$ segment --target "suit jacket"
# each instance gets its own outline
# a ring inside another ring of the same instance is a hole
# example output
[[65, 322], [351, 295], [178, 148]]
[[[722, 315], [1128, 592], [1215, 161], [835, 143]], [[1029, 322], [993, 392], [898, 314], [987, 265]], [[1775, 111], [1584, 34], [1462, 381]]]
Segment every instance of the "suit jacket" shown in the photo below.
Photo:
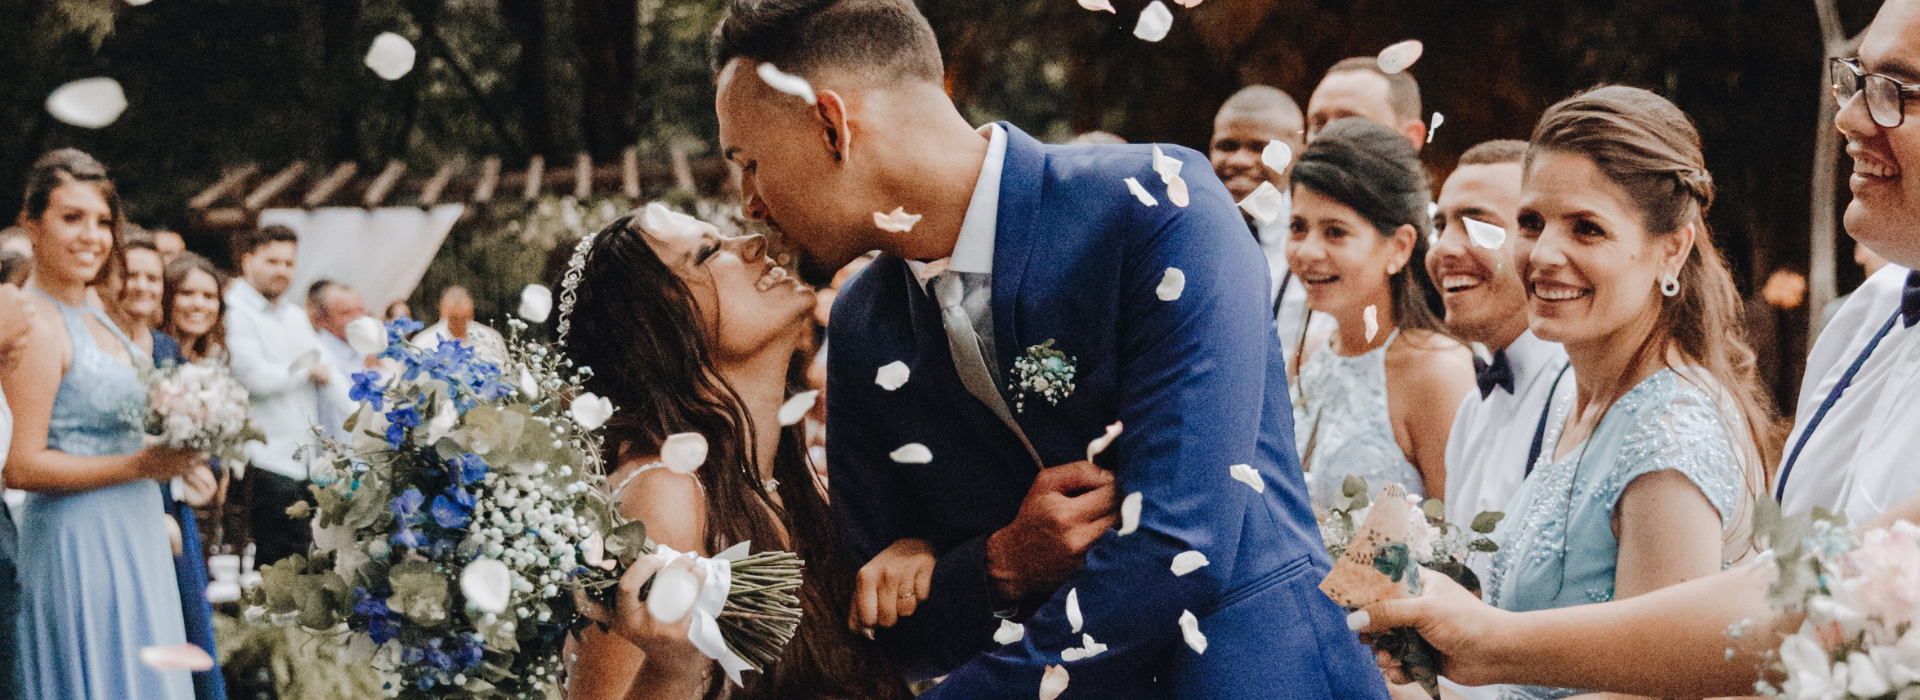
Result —
[[[1046, 466], [1077, 461], [1106, 425], [1123, 420], [1126, 430], [1101, 458], [1125, 492], [1144, 494], [1139, 530], [1124, 537], [1109, 530], [1088, 552], [1084, 568], [1044, 601], [1029, 601], [1025, 639], [1002, 647], [991, 639], [1000, 622], [985, 567], [986, 537], [1011, 522], [1040, 468], [1014, 433], [961, 385], [936, 305], [914, 282], [906, 260], [885, 255], [841, 290], [830, 331], [828, 441], [832, 497], [856, 561], [864, 563], [901, 537], [928, 538], [939, 553], [929, 600], [878, 639], [912, 678], [950, 677], [926, 698], [1033, 698], [1044, 671], [1087, 634], [1110, 648], [1096, 657], [1064, 664], [1071, 678], [1064, 698], [1385, 698], [1380, 672], [1344, 622], [1345, 613], [1316, 588], [1330, 566], [1311, 512], [1295, 448], [1282, 351], [1273, 324], [1265, 259], [1203, 155], [1181, 147], [1161, 147], [1182, 162], [1192, 204], [1182, 209], [1168, 201], [1146, 146], [1048, 146], [1005, 124], [1009, 136], [997, 219], [991, 299], [996, 363], [1005, 382], [1016, 382], [1015, 360], [1050, 338], [1076, 365], [1075, 391], [1055, 405], [1030, 396], [1015, 419]], [[910, 381], [892, 392], [875, 384], [876, 369], [897, 360], [910, 366]], [[1209, 643], [1203, 655], [1185, 645], [1178, 619], [1192, 611]], [[928, 464], [895, 464], [888, 454], [908, 442], [926, 445], [934, 456]], [[1170, 302], [1155, 295], [1169, 267], [1185, 272], [1185, 292]], [[1211, 564], [1183, 576], [1169, 570], [1175, 554], [1199, 550]], [[1250, 464], [1262, 478], [1263, 493], [1229, 477], [1233, 464]], [[1124, 178], [1137, 178], [1160, 202], [1149, 208], [1128, 193]], [[1085, 626], [1072, 632], [1063, 606], [1075, 589]]]

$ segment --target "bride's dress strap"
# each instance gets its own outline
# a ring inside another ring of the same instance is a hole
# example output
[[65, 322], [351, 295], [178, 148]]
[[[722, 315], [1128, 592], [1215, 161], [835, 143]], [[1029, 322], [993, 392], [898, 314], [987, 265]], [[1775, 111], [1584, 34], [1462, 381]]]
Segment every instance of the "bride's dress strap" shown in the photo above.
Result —
[[[635, 469], [616, 486], [610, 492], [614, 499], [618, 501], [626, 489], [637, 477], [649, 471], [666, 467], [663, 461], [654, 461]], [[697, 478], [693, 480], [696, 485], [704, 491], [704, 486]]]

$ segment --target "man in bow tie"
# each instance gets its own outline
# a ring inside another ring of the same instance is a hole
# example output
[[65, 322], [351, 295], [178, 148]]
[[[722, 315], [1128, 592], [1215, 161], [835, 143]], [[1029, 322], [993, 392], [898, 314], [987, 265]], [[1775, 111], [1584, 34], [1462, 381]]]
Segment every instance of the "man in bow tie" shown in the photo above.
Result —
[[1431, 277], [1442, 288], [1447, 332], [1476, 345], [1475, 366], [1479, 391], [1468, 394], [1458, 409], [1447, 445], [1447, 518], [1463, 525], [1482, 511], [1502, 511], [1539, 454], [1546, 410], [1559, 386], [1571, 387], [1567, 356], [1559, 344], [1537, 339], [1528, 329], [1526, 292], [1514, 259], [1512, 238], [1521, 190], [1523, 160], [1527, 143], [1500, 139], [1469, 148], [1443, 186], [1438, 200], [1441, 227], [1424, 260]]

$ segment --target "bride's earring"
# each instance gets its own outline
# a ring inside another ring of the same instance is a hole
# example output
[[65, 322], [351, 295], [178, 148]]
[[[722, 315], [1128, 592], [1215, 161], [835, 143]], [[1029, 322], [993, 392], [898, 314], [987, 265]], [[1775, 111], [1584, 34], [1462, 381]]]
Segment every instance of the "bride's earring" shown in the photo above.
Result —
[[1678, 295], [1680, 291], [1680, 284], [1676, 276], [1670, 272], [1662, 276], [1660, 291], [1663, 295], [1670, 298]]

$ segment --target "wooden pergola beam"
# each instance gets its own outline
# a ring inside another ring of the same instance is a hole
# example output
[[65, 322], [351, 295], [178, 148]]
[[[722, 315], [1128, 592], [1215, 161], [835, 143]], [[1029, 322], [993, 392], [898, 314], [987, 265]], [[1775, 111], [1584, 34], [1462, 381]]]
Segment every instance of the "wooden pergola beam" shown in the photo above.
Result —
[[235, 189], [258, 172], [257, 164], [248, 163], [244, 165], [227, 169], [219, 180], [189, 200], [189, 209], [202, 210], [207, 209], [220, 199]]
[[670, 160], [672, 171], [677, 187], [690, 192], [698, 191], [693, 175], [687, 151], [683, 146], [676, 145], [670, 149]]
[[325, 177], [320, 180], [303, 198], [303, 205], [309, 209], [315, 208], [323, 205], [346, 183], [357, 173], [358, 166], [357, 162], [348, 161], [339, 164]]
[[575, 182], [574, 199], [583, 201], [589, 198], [592, 192], [593, 163], [590, 155], [584, 152], [577, 154], [575, 161]]
[[639, 178], [637, 149], [631, 147], [624, 150], [622, 158], [622, 193], [627, 199], [637, 201], [641, 194]]
[[443, 164], [422, 188], [420, 198], [421, 206], [429, 208], [437, 204], [442, 193], [456, 170], [456, 163], [451, 161]]
[[526, 180], [523, 193], [523, 199], [531, 201], [538, 198], [541, 192], [542, 180], [544, 176], [544, 156], [537, 154], [531, 157], [526, 175]]
[[243, 208], [249, 211], [256, 211], [262, 209], [304, 173], [308, 166], [305, 161], [296, 160], [262, 184], [246, 197], [243, 203]]
[[491, 202], [499, 181], [501, 166], [501, 160], [497, 157], [489, 157], [483, 160], [481, 176], [472, 194], [472, 201], [477, 204], [485, 204]]
[[406, 170], [406, 165], [402, 160], [390, 160], [382, 171], [369, 185], [363, 199], [363, 205], [368, 208], [372, 208], [380, 206], [394, 187]]

